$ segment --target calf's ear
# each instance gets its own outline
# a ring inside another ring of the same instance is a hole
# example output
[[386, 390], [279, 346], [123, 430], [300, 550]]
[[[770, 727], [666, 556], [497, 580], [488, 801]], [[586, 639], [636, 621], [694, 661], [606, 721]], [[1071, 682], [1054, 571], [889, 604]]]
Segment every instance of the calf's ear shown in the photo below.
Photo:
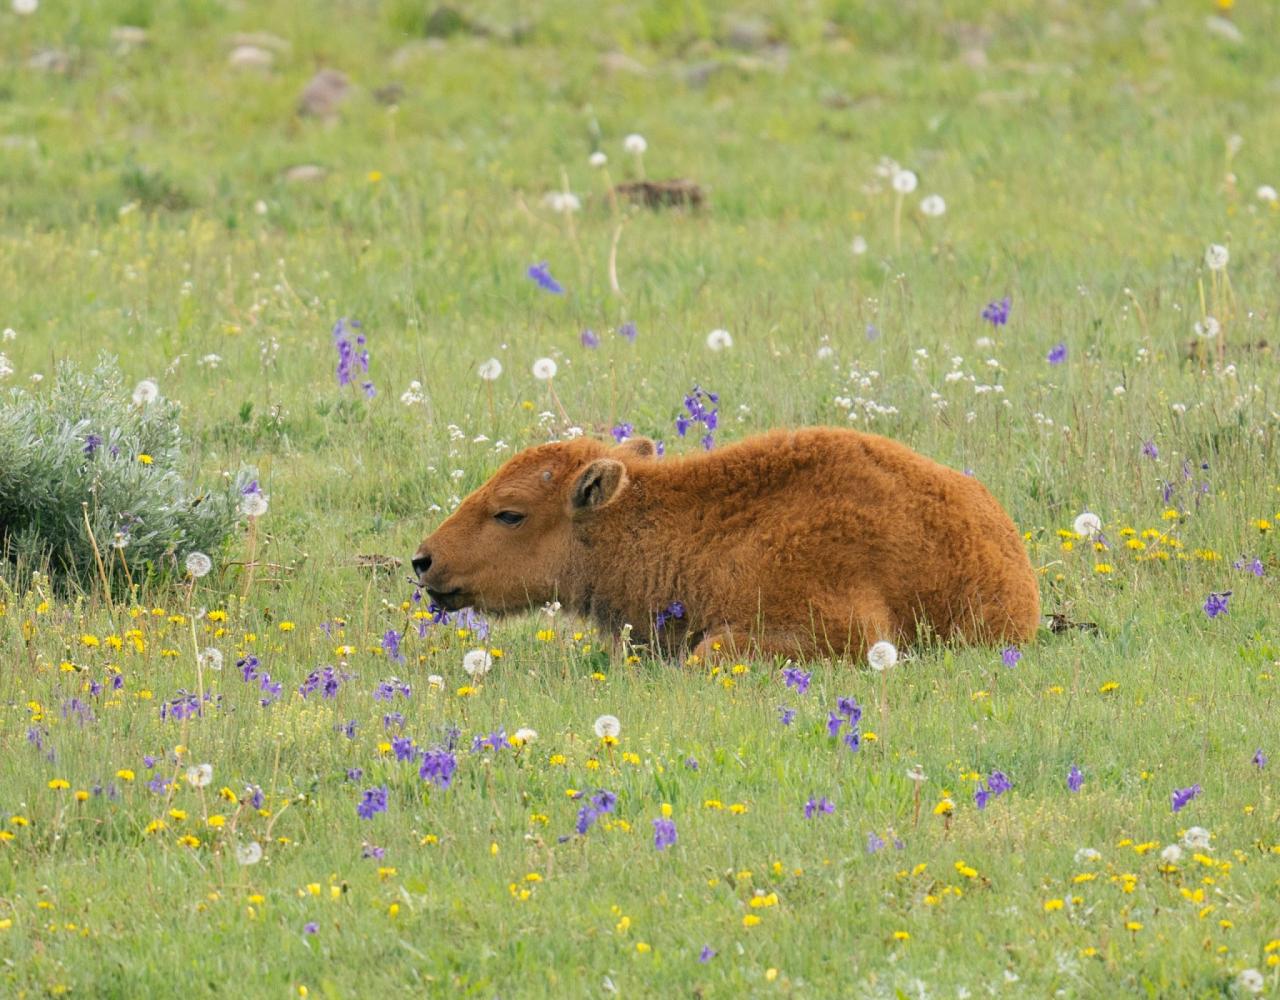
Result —
[[656, 456], [657, 452], [656, 446], [653, 440], [647, 437], [630, 437], [613, 448], [614, 453], [643, 458], [652, 458]]
[[601, 458], [590, 463], [579, 475], [573, 487], [570, 498], [570, 511], [577, 512], [600, 508], [610, 503], [620, 495], [628, 480], [622, 462], [611, 458]]

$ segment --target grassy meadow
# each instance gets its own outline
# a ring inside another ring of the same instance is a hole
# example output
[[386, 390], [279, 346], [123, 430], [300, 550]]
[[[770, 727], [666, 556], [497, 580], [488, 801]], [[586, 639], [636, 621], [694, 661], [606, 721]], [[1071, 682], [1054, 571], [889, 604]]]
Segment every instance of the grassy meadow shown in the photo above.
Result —
[[[506, 2], [122, 0], [4, 2], [0, 23], [0, 393], [49, 393], [60, 360], [90, 368], [108, 351], [131, 387], [147, 379], [180, 408], [187, 474], [200, 484], [256, 477], [268, 509], [241, 518], [206, 575], [117, 586], [130, 554], [100, 539], [104, 566], [73, 587], [0, 561], [0, 996], [417, 996], [1204, 997], [1280, 995], [1280, 447], [1280, 48], [1280, 7], [1268, 0], [1031, 0]], [[406, 560], [453, 506], [522, 446], [629, 425], [679, 454], [702, 446], [674, 428], [695, 385], [719, 394], [716, 446], [774, 426], [835, 423], [886, 434], [987, 483], [1025, 533], [1048, 614], [1085, 624], [1014, 650], [923, 648], [881, 674], [863, 664], [747, 662], [712, 666], [610, 655], [611, 639], [564, 615], [441, 622], [415, 593]], [[609, 195], [610, 185], [643, 178], [699, 184], [702, 206], [649, 209]], [[333, 329], [358, 320], [369, 362], [342, 386]], [[301, 112], [302, 90], [321, 68], [344, 73], [345, 84]], [[828, 718], [852, 697], [863, 714], [830, 736]], [[477, 648], [492, 658], [488, 673], [463, 670]], [[529, 274], [544, 261], [559, 293]]]

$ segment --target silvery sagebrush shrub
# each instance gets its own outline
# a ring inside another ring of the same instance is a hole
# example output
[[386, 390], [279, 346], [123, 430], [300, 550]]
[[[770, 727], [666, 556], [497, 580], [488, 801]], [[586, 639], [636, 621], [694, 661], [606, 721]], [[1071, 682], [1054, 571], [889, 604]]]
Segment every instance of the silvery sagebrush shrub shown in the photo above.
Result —
[[225, 477], [215, 490], [200, 489], [188, 479], [177, 402], [163, 398], [154, 382], [144, 381], [130, 392], [114, 359], [103, 355], [94, 370], [86, 374], [70, 362], [59, 363], [53, 384], [43, 393], [19, 388], [0, 396], [0, 573], [16, 584], [17, 578], [38, 569], [46, 570], [58, 584], [89, 589], [100, 587], [101, 577], [86, 524], [86, 512], [113, 592], [125, 592], [130, 576], [136, 584], [183, 576], [185, 556], [194, 550], [213, 554], [221, 549], [235, 523], [234, 483]]

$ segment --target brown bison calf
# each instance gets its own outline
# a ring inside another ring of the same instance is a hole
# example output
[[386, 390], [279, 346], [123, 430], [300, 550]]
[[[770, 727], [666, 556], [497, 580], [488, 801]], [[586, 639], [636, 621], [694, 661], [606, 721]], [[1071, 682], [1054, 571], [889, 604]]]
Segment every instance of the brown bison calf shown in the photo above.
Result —
[[412, 562], [420, 583], [438, 605], [451, 610], [469, 606], [494, 614], [526, 610], [556, 599], [613, 635], [630, 623], [634, 637], [668, 653], [683, 648], [797, 656], [860, 655], [878, 639], [907, 644], [925, 632], [974, 644], [1031, 640], [1040, 620], [1037, 582], [1021, 538], [1005, 511], [980, 483], [885, 438], [845, 429], [813, 428], [769, 433], [706, 453], [659, 461], [649, 440], [636, 438], [614, 448], [587, 438], [530, 448], [514, 456], [423, 542]]

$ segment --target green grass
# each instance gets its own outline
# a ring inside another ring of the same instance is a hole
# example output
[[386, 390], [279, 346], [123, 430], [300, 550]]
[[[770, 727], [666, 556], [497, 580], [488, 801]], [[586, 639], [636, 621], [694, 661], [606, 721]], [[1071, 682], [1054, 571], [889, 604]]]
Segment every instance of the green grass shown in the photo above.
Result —
[[[105, 2], [0, 14], [0, 320], [13, 385], [44, 393], [60, 358], [90, 365], [103, 348], [178, 401], [196, 477], [257, 467], [272, 504], [251, 542], [243, 525], [203, 581], [110, 606], [96, 594], [0, 591], [0, 887], [0, 991], [6, 995], [497, 996], [668, 995], [1232, 995], [1242, 970], [1259, 969], [1276, 991], [1280, 935], [1280, 802], [1274, 768], [1250, 763], [1259, 746], [1276, 759], [1278, 527], [1280, 520], [1280, 396], [1276, 344], [1280, 213], [1254, 190], [1280, 183], [1277, 6], [1241, 0], [1225, 16], [1213, 4], [768, 3], [478, 4], [466, 14], [493, 27], [404, 51], [430, 11], [417, 3]], [[854, 422], [981, 477], [1027, 533], [1046, 608], [1099, 624], [1099, 634], [1042, 635], [1010, 670], [992, 649], [924, 650], [882, 679], [856, 664], [815, 664], [808, 694], [786, 690], [772, 662], [721, 670], [609, 658], [581, 623], [532, 617], [498, 622], [487, 644], [504, 652], [478, 691], [462, 697], [461, 655], [478, 641], [438, 627], [419, 639], [405, 572], [363, 569], [356, 555], [403, 556], [512, 451], [564, 430], [531, 362], [556, 357], [555, 392], [574, 424], [599, 435], [621, 420], [682, 450], [671, 424], [694, 383], [721, 393], [722, 442], [776, 425]], [[613, 295], [606, 265], [617, 221], [588, 154], [605, 150], [613, 180], [635, 175], [621, 140], [632, 131], [647, 137], [646, 175], [695, 178], [709, 193], [701, 212], [626, 212]], [[444, 792], [386, 754], [377, 682], [395, 673], [412, 683], [403, 730], [424, 747], [461, 728], [460, 770]], [[377, 398], [336, 386], [330, 328], [341, 315], [363, 321]], [[356, 87], [333, 124], [295, 116], [298, 92], [319, 65], [343, 70]], [[231, 35], [268, 30], [291, 43], [268, 74], [228, 69]], [[827, 711], [845, 694], [864, 705], [864, 747], [853, 755], [826, 735]], [[1228, 369], [1186, 356], [1202, 307], [1224, 321]], [[874, 167], [886, 155], [920, 174], [894, 246], [894, 196]], [[617, 793], [617, 811], [579, 839], [569, 789]], [[726, 46], [731, 18], [761, 16], [786, 55]], [[199, 685], [222, 700], [194, 721], [160, 721], [159, 704]], [[1161, 851], [1195, 824], [1212, 831], [1212, 850], [1161, 872]], [[469, 754], [471, 739], [501, 726], [540, 734], [519, 752]], [[284, 690], [265, 710], [233, 664], [251, 652]], [[296, 693], [311, 670], [340, 663], [349, 677], [333, 701]], [[1110, 551], [1058, 535], [1086, 508], [1103, 517]], [[542, 204], [564, 177], [584, 203], [570, 230]], [[1000, 769], [1014, 789], [977, 809], [974, 777]], [[367, 822], [355, 812], [362, 790], [386, 783], [390, 807]], [[66, 74], [29, 70], [30, 56], [53, 47], [69, 56]], [[622, 719], [620, 744], [602, 748], [591, 727], [602, 712]], [[1229, 288], [1202, 261], [1210, 242], [1230, 247]], [[552, 297], [524, 275], [543, 259], [568, 290]], [[112, 27], [146, 26], [148, 43], [117, 55]], [[390, 664], [379, 645], [388, 628], [405, 632], [406, 665]], [[651, 845], [664, 802], [680, 832], [669, 851]], [[217, 797], [260, 785], [268, 815]], [[1229, 16], [1246, 38], [1237, 45], [1207, 30], [1206, 17]], [[979, 313], [1008, 294], [1011, 323], [994, 331]], [[492, 355], [506, 367], [490, 395], [474, 371]], [[226, 669], [197, 675], [196, 651], [222, 651]], [[1198, 782], [1203, 794], [1174, 815], [1170, 792]], [[1205, 596], [1229, 589], [1230, 612], [1210, 621]], [[260, 841], [264, 860], [238, 866], [234, 844]], [[394, 111], [371, 96], [391, 81], [405, 88]], [[605, 68], [614, 51], [648, 68], [644, 75]], [[282, 180], [298, 164], [322, 166], [320, 182]], [[214, 776], [202, 792], [181, 776], [206, 761]], [[809, 797], [830, 797], [836, 812], [805, 820]], [[938, 192], [948, 212], [925, 219], [918, 199]], [[711, 328], [731, 330], [731, 350], [706, 350]], [[92, 723], [63, 712], [73, 696], [92, 708]], [[166, 796], [145, 787], [156, 772], [178, 783]], [[869, 854], [869, 833], [904, 842]], [[908, 769], [926, 771], [918, 809]], [[124, 689], [91, 693], [119, 670]], [[1232, 564], [1259, 557], [1262, 578]], [[704, 86], [685, 74], [714, 62]], [[401, 404], [412, 379], [425, 400]], [[934, 815], [949, 790], [955, 815]]]

